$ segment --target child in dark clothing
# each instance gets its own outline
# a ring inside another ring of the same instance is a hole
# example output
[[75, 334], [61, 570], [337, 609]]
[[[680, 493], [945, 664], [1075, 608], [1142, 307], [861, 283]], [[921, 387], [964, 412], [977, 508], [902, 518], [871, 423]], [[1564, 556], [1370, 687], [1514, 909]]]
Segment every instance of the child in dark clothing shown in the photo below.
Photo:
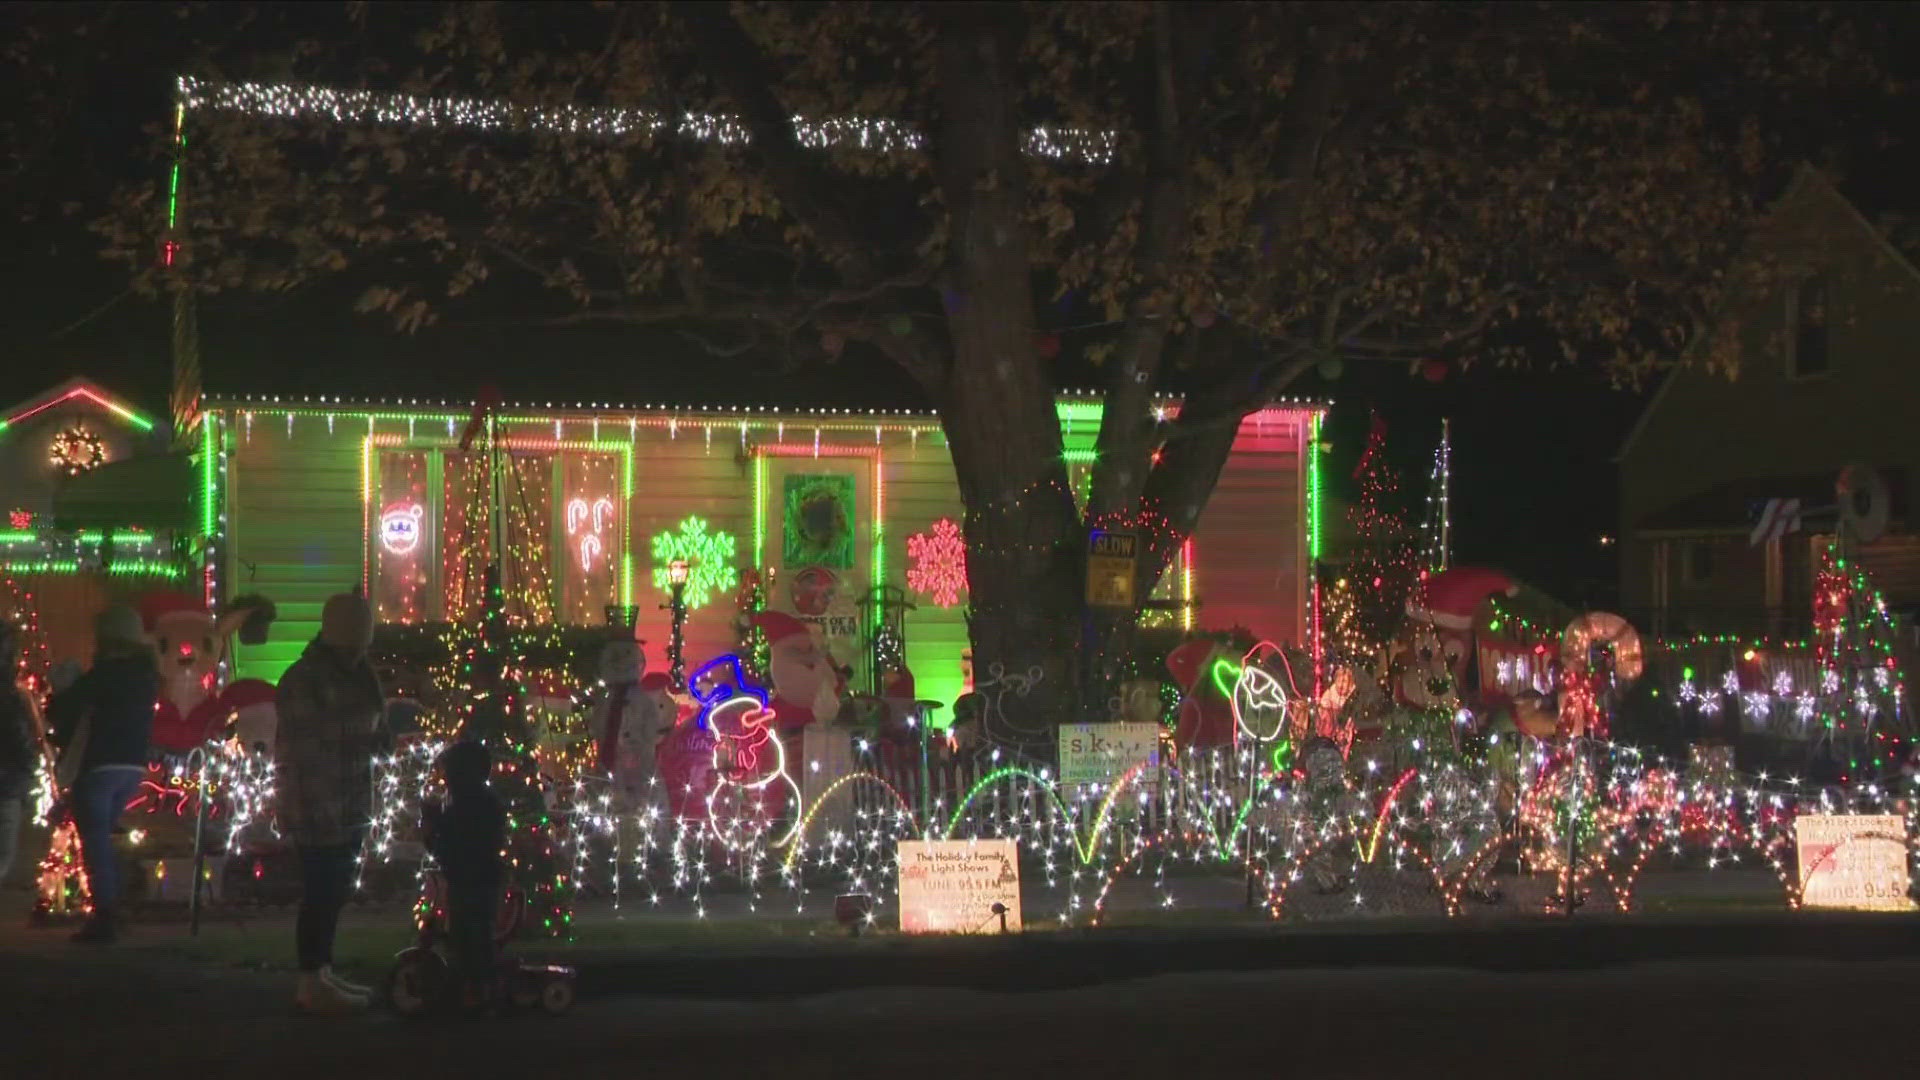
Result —
[[424, 811], [427, 847], [438, 862], [444, 879], [449, 937], [456, 965], [465, 986], [464, 999], [470, 1007], [481, 1003], [492, 978], [494, 926], [502, 880], [506, 824], [503, 808], [487, 786], [492, 763], [488, 751], [478, 742], [460, 742], [445, 751], [438, 762], [449, 793], [444, 805], [427, 804]]

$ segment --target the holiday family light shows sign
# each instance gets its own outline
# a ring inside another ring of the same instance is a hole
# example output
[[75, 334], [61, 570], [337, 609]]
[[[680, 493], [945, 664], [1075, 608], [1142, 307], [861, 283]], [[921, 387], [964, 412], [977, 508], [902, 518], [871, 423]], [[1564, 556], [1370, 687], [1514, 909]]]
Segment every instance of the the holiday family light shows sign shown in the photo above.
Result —
[[1800, 872], [1803, 907], [1863, 910], [1912, 910], [1913, 904], [1908, 898], [1907, 833], [1904, 819], [1897, 815], [1802, 815], [1794, 821]]
[[1009, 839], [987, 840], [921, 841], [902, 840], [898, 844], [901, 931], [909, 933], [998, 933], [1002, 927], [1002, 913], [994, 911], [996, 904], [1004, 908], [1004, 929], [1010, 933], [1021, 929], [1021, 895], [1016, 841]]
[[1146, 765], [1143, 781], [1151, 785], [1158, 772], [1161, 725], [1150, 722], [1110, 722], [1059, 726], [1058, 732], [1058, 757], [1061, 784], [1113, 783], [1137, 766]]

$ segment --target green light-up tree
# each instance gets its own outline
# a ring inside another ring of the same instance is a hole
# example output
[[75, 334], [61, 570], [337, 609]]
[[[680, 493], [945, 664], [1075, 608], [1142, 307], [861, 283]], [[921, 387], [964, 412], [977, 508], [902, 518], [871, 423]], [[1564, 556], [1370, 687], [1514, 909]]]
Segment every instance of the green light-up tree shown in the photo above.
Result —
[[[675, 327], [725, 355], [757, 350], [804, 363], [858, 350], [899, 365], [939, 409], [965, 505], [975, 664], [1050, 673], [1016, 708], [1056, 717], [1077, 679], [1085, 522], [1130, 523], [1147, 533], [1137, 592], [1146, 596], [1196, 523], [1221, 472], [1239, 420], [1316, 370], [1331, 378], [1341, 364], [1522, 356], [1501, 342], [1557, 339], [1564, 357], [1633, 375], [1675, 355], [1712, 308], [1720, 271], [1787, 157], [1765, 108], [1883, 86], [1870, 47], [1890, 39], [1852, 31], [1825, 5], [1164, 4], [697, 4], [405, 9], [354, 5], [353, 47], [319, 43], [292, 53], [304, 78], [365, 71], [381, 87], [527, 106], [498, 127], [469, 103], [411, 110], [411, 123], [281, 95], [263, 107], [192, 111], [180, 270], [202, 288], [285, 287], [357, 265], [395, 268], [362, 304], [410, 328], [508, 281], [554, 290], [574, 305], [564, 321]], [[1084, 519], [1069, 489], [1052, 389], [1068, 364], [1092, 377], [1105, 405]], [[149, 263], [160, 216], [146, 192], [107, 225], [121, 255]], [[1153, 393], [1184, 392], [1178, 417], [1155, 417]], [[704, 117], [736, 118], [722, 140]], [[285, 58], [251, 73], [285, 79]], [[829, 124], [797, 131], [796, 114]]]

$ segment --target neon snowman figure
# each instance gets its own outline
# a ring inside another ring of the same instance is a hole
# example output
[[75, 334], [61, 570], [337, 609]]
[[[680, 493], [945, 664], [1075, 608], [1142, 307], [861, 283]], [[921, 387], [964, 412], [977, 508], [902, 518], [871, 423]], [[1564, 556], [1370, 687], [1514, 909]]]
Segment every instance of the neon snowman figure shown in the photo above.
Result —
[[394, 502], [381, 511], [380, 532], [382, 546], [389, 553], [398, 556], [410, 555], [420, 544], [423, 509], [420, 504], [409, 502]]
[[613, 522], [615, 508], [611, 499], [604, 496], [590, 500], [580, 496], [570, 500], [566, 508], [566, 519], [568, 534], [576, 552], [583, 572], [592, 572], [595, 561], [603, 557], [606, 549], [603, 535]]
[[[784, 744], [772, 727], [777, 714], [770, 708], [765, 691], [746, 681], [737, 656], [725, 655], [703, 666], [688, 683], [703, 709], [698, 722], [713, 734], [712, 776], [715, 782], [707, 797], [708, 822], [722, 842], [735, 847], [742, 841], [738, 817], [725, 822], [715, 812], [716, 803], [730, 787], [740, 793], [743, 807], [750, 799], [767, 809], [771, 798], [782, 798], [790, 790], [794, 809], [786, 833], [771, 843], [775, 848], [790, 843], [801, 821], [802, 792], [788, 771]], [[713, 675], [716, 668], [726, 669]]]

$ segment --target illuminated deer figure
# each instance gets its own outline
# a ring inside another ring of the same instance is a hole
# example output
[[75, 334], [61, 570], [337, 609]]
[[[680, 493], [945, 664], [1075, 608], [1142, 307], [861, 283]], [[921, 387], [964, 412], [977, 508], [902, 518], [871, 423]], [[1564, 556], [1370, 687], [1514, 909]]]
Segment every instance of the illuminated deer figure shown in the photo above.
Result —
[[242, 679], [218, 687], [219, 664], [228, 654], [230, 636], [244, 627], [246, 637], [262, 637], [274, 616], [272, 604], [260, 598], [237, 600], [229, 611], [216, 620], [199, 600], [178, 591], [149, 593], [139, 605], [148, 635], [158, 655], [162, 685], [152, 731], [153, 746], [166, 753], [185, 753], [207, 741], [224, 737], [229, 719], [234, 722], [234, 733], [248, 749], [271, 746], [276, 722], [273, 686], [259, 679]]

